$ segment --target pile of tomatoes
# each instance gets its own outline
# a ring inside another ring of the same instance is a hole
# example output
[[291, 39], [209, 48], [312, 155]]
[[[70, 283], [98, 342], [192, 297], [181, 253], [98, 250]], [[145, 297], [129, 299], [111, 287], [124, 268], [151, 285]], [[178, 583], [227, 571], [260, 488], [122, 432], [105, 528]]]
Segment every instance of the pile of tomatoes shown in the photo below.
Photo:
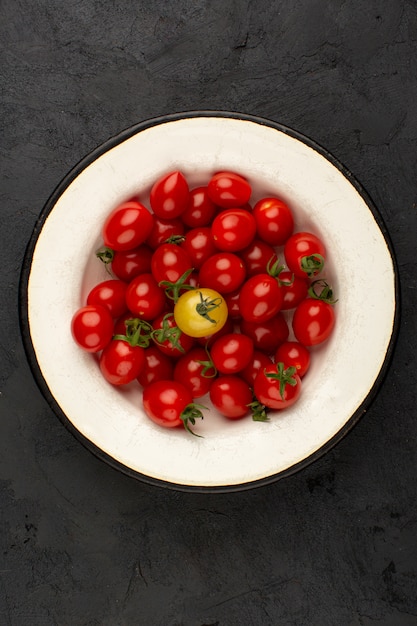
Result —
[[216, 172], [205, 185], [190, 189], [185, 175], [173, 170], [154, 182], [149, 197], [150, 209], [136, 199], [123, 202], [108, 215], [102, 228], [103, 247], [95, 254], [106, 264], [111, 276], [91, 289], [84, 305], [74, 313], [71, 325], [73, 339], [83, 350], [98, 354], [99, 366], [104, 378], [113, 385], [139, 384], [143, 389], [143, 409], [151, 420], [164, 427], [184, 426], [189, 432], [205, 408], [194, 401], [208, 394], [213, 406], [228, 419], [238, 419], [251, 414], [254, 420], [267, 421], [269, 411], [290, 407], [300, 396], [303, 377], [308, 370], [313, 348], [328, 339], [335, 325], [334, 299], [331, 287], [322, 276], [326, 260], [326, 249], [322, 240], [312, 232], [296, 231], [293, 210], [278, 197], [264, 197], [251, 206], [252, 189], [248, 180], [236, 172]]

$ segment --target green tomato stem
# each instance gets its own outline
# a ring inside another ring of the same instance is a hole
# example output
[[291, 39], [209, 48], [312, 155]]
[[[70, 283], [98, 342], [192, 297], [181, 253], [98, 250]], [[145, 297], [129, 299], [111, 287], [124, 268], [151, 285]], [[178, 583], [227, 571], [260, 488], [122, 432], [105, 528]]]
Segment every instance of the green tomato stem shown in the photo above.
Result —
[[278, 278], [280, 273], [285, 269], [285, 267], [278, 258], [274, 261], [274, 257], [271, 257], [266, 266], [267, 274], [275, 278]]
[[133, 347], [140, 347], [147, 348], [150, 344], [153, 330], [151, 325], [147, 322], [138, 318], [132, 318], [125, 321], [125, 325], [126, 331], [125, 335], [119, 334], [114, 335], [113, 339], [125, 341]]
[[273, 379], [278, 380], [280, 384], [279, 387], [281, 398], [284, 399], [285, 388], [287, 384], [291, 386], [297, 386], [297, 380], [294, 376], [297, 370], [295, 366], [291, 366], [285, 369], [283, 361], [276, 364], [277, 372], [270, 372], [266, 373], [266, 377]]
[[159, 286], [165, 289], [165, 293], [168, 298], [172, 300], [176, 303], [179, 299], [181, 290], [192, 290], [196, 288], [191, 285], [184, 283], [187, 279], [194, 270], [194, 268], [190, 268], [175, 282], [164, 280], [159, 282]]
[[216, 320], [212, 319], [209, 315], [211, 311], [219, 307], [223, 302], [222, 298], [218, 297], [214, 298], [210, 300], [209, 297], [203, 298], [202, 292], [199, 292], [200, 299], [200, 303], [196, 304], [196, 312], [205, 319], [214, 324], [216, 324]]
[[[308, 291], [309, 296], [314, 299], [321, 300], [327, 303], [332, 305], [336, 303], [338, 299], [334, 299], [333, 295], [333, 291], [330, 285], [323, 279], [319, 279], [312, 282]], [[317, 287], [322, 289], [317, 293]]]
[[197, 437], [204, 437], [196, 433], [190, 428], [189, 423], [191, 423], [194, 427], [196, 419], [201, 419], [205, 418], [201, 410], [202, 409], [208, 409], [204, 406], [199, 404], [191, 403], [185, 407], [180, 416], [183, 423], [185, 429], [191, 434]]
[[306, 273], [308, 277], [312, 277], [320, 273], [324, 267], [325, 259], [321, 254], [317, 253], [309, 256], [304, 256], [301, 261], [301, 269]]
[[175, 324], [174, 326], [170, 326], [168, 322], [169, 318], [173, 317], [173, 313], [167, 313], [164, 317], [162, 321], [162, 327], [157, 329], [153, 329], [150, 334], [152, 338], [157, 343], [162, 344], [166, 341], [170, 342], [173, 348], [177, 349], [181, 352], [185, 352], [184, 348], [183, 348], [179, 342], [182, 332], [180, 328]]

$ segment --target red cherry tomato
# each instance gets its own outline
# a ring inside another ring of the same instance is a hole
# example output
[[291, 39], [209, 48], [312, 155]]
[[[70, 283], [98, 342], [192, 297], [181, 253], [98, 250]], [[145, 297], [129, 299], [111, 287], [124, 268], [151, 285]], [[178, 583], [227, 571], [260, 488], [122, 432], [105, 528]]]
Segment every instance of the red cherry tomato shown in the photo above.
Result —
[[218, 249], [231, 252], [241, 251], [250, 244], [254, 238], [256, 233], [256, 223], [252, 213], [242, 208], [231, 208], [223, 211], [216, 216], [212, 224], [212, 232], [215, 245]]
[[226, 321], [223, 327], [218, 331], [214, 334], [196, 338], [198, 344], [204, 347], [209, 347], [213, 344], [215, 340], [222, 336], [233, 332], [234, 327], [232, 319], [231, 320], [230, 315], [226, 320]]
[[152, 383], [144, 388], [142, 398], [144, 411], [151, 420], [162, 427], [173, 428], [183, 425], [187, 430], [191, 430], [188, 423], [194, 424], [196, 417], [202, 417], [201, 412], [196, 412], [192, 401], [192, 397], [191, 393], [187, 387], [178, 381], [166, 380], [160, 380]]
[[186, 386], [191, 391], [193, 399], [207, 394], [209, 390], [215, 375], [215, 370], [210, 364], [209, 358], [204, 348], [200, 347], [195, 347], [177, 360], [174, 370], [173, 378]]
[[302, 344], [306, 346], [312, 346], [317, 345], [328, 339], [332, 332], [335, 324], [335, 313], [332, 305], [325, 301], [313, 298], [305, 298], [297, 307], [294, 312], [292, 323], [294, 334], [297, 340]]
[[308, 293], [309, 283], [308, 279], [296, 276], [290, 271], [282, 271], [279, 275], [279, 283], [282, 289], [283, 299], [281, 310], [289, 310], [294, 308], [303, 300], [307, 297]]
[[144, 320], [150, 321], [160, 314], [164, 310], [166, 301], [164, 292], [159, 286], [152, 274], [147, 273], [136, 276], [129, 284], [126, 293], [126, 303], [129, 310], [136, 316]]
[[75, 312], [72, 318], [71, 327], [72, 336], [79, 347], [88, 352], [92, 353], [100, 351], [112, 340], [114, 323], [108, 308], [98, 304], [99, 305], [89, 305], [82, 307]]
[[283, 299], [282, 290], [276, 278], [267, 274], [258, 274], [251, 277], [245, 282], [240, 291], [240, 309], [242, 318], [249, 322], [264, 322], [272, 318], [280, 311]]
[[188, 184], [183, 174], [178, 171], [173, 171], [163, 176], [155, 182], [150, 192], [150, 202], [153, 212], [159, 217], [165, 219], [170, 219], [179, 217], [183, 211], [187, 208], [190, 194]]
[[174, 367], [173, 361], [171, 359], [155, 346], [150, 346], [145, 349], [145, 361], [142, 369], [138, 376], [138, 382], [144, 387], [158, 380], [166, 380], [172, 379], [173, 375]]
[[270, 365], [271, 361], [270, 357], [262, 351], [255, 349], [253, 353], [252, 357], [247, 366], [239, 372], [239, 376], [243, 378], [251, 387], [253, 387], [255, 379], [260, 370]]
[[127, 284], [120, 280], [111, 279], [101, 282], [92, 288], [87, 297], [87, 305], [100, 304], [106, 307], [114, 318], [120, 317], [127, 309], [125, 298]]
[[239, 333], [231, 333], [218, 338], [212, 345], [210, 351], [211, 358], [214, 365], [219, 372], [226, 374], [235, 374], [247, 366], [252, 357], [254, 348], [253, 341], [250, 337]]
[[226, 252], [220, 252], [212, 256], [204, 262], [200, 269], [199, 275], [201, 287], [207, 287], [215, 290], [223, 294], [233, 292], [241, 286], [246, 276], [246, 271], [243, 263], [237, 254]]
[[164, 219], [154, 216], [154, 222], [153, 227], [146, 240], [147, 245], [154, 250], [160, 245], [176, 237], [181, 237], [184, 232], [184, 224], [180, 218], [170, 219]]
[[195, 339], [184, 333], [180, 329], [177, 325], [173, 313], [162, 314], [153, 320], [152, 325], [154, 330], [152, 335], [156, 345], [162, 352], [172, 358], [179, 358], [190, 350], [195, 344]]
[[130, 201], [122, 204], [115, 208], [107, 218], [103, 226], [102, 233], [105, 246], [117, 251], [134, 249], [144, 242], [152, 230], [153, 222], [153, 217], [149, 210], [139, 202], [134, 201]]
[[104, 349], [101, 354], [99, 363], [100, 369], [105, 379], [112, 384], [117, 386], [128, 384], [137, 378], [144, 365], [145, 360], [144, 349], [139, 346], [133, 346], [127, 341], [120, 339], [113, 339]]
[[242, 319], [240, 324], [241, 332], [251, 338], [254, 344], [255, 349], [261, 350], [267, 354], [271, 354], [276, 350], [279, 345], [287, 340], [289, 335], [289, 331], [288, 324], [280, 311], [277, 315], [263, 322], [252, 322]]
[[294, 366], [297, 370], [297, 374], [302, 378], [308, 370], [310, 363], [310, 354], [308, 349], [303, 345], [294, 341], [288, 341], [283, 343], [277, 348], [274, 358], [275, 362], [283, 362], [285, 367]]
[[325, 258], [326, 252], [325, 247], [321, 240], [313, 234], [308, 232], [296, 232], [287, 241], [284, 248], [284, 253], [287, 265], [290, 271], [296, 276], [303, 278], [316, 276], [321, 271]]
[[126, 323], [135, 319], [130, 311], [127, 311], [117, 319], [114, 323], [114, 328], [113, 335], [124, 335], [126, 334], [126, 330], [127, 328]]
[[151, 270], [151, 264], [152, 250], [148, 245], [143, 244], [133, 250], [123, 251], [115, 251], [111, 264], [112, 273], [125, 282], [129, 282], [136, 276], [143, 273], [149, 273]]
[[210, 398], [213, 405], [221, 414], [229, 419], [240, 419], [250, 413], [250, 405], [252, 401], [252, 392], [248, 383], [238, 376], [226, 375], [214, 380], [210, 388]]
[[252, 211], [256, 222], [258, 237], [262, 240], [273, 246], [282, 246], [293, 233], [294, 225], [294, 220], [292, 212], [288, 205], [278, 198], [269, 197], [259, 200]]
[[181, 215], [181, 219], [185, 225], [191, 228], [206, 226], [210, 224], [214, 215], [217, 211], [217, 207], [208, 195], [207, 187], [201, 186], [190, 191], [189, 203], [186, 209]]
[[187, 251], [174, 243], [166, 243], [159, 246], [154, 252], [152, 257], [151, 266], [152, 273], [157, 283], [164, 281], [175, 283], [182, 277], [185, 272], [192, 269], [192, 261]]
[[233, 172], [218, 172], [211, 177], [208, 186], [208, 192], [209, 196], [214, 203], [220, 207], [227, 208], [233, 208], [243, 206], [249, 201], [251, 194], [251, 187], [248, 181], [242, 176]]
[[297, 373], [295, 373], [295, 368], [285, 368], [282, 363], [271, 363], [270, 365], [261, 369], [256, 378], [254, 384], [254, 392], [256, 397], [259, 402], [269, 408], [281, 410], [287, 408], [295, 403], [299, 397], [301, 392], [301, 380]]
[[248, 277], [261, 273], [267, 273], [268, 264], [273, 265], [277, 260], [277, 256], [273, 247], [257, 238], [256, 237], [248, 247], [240, 252], [240, 256], [244, 263], [246, 268]]
[[190, 230], [186, 233], [183, 240], [179, 245], [186, 250], [191, 258], [192, 266], [196, 269], [201, 268], [201, 265], [214, 254], [218, 252], [217, 248], [215, 247], [210, 227], [202, 226], [204, 227], [197, 227]]
[[230, 293], [224, 294], [224, 299], [226, 303], [228, 311], [228, 315], [231, 320], [241, 320], [240, 305], [240, 289]]

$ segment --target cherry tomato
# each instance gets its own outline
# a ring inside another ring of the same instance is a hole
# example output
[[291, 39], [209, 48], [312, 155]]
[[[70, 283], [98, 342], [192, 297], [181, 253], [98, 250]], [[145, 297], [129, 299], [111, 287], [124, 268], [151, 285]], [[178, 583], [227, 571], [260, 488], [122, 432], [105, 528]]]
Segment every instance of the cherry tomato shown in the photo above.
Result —
[[195, 345], [195, 339], [189, 335], [185, 334], [178, 325], [172, 313], [162, 314], [153, 320], [152, 325], [154, 329], [152, 335], [156, 345], [162, 352], [172, 358], [178, 358], [189, 351]]
[[207, 287], [218, 291], [223, 294], [232, 292], [236, 290], [243, 284], [246, 274], [245, 266], [241, 260], [236, 254], [228, 252], [219, 252], [208, 259], [204, 262], [200, 269], [199, 275], [201, 287]]
[[251, 387], [253, 387], [255, 379], [260, 370], [270, 365], [271, 364], [271, 360], [265, 352], [255, 349], [253, 353], [252, 357], [247, 366], [239, 372], [239, 376], [243, 378]]
[[224, 208], [236, 208], [244, 205], [249, 201], [251, 194], [251, 187], [248, 181], [242, 176], [233, 172], [218, 172], [212, 176], [208, 184], [208, 194], [212, 201], [217, 205]]
[[152, 250], [147, 244], [142, 244], [138, 247], [127, 251], [115, 251], [111, 264], [112, 273], [122, 280], [129, 283], [135, 276], [144, 273], [149, 273], [151, 270], [151, 264]]
[[100, 369], [105, 379], [112, 384], [117, 386], [128, 384], [137, 378], [144, 365], [145, 360], [144, 349], [139, 346], [133, 346], [127, 341], [115, 338], [106, 346], [101, 354], [99, 363]]
[[88, 305], [93, 304], [100, 304], [106, 307], [114, 318], [120, 317], [127, 309], [125, 298], [127, 284], [120, 280], [111, 279], [102, 282], [93, 287], [89, 293], [86, 300]]
[[134, 249], [144, 242], [152, 230], [153, 222], [153, 217], [149, 210], [139, 202], [134, 201], [130, 201], [122, 204], [115, 208], [107, 218], [103, 226], [102, 233], [105, 246], [118, 251]]
[[236, 291], [229, 293], [224, 294], [224, 298], [228, 309], [229, 318], [233, 320], [237, 320], [241, 319], [240, 306], [240, 290], [236, 290]]
[[279, 275], [279, 283], [282, 289], [283, 299], [281, 310], [289, 310], [295, 308], [301, 301], [307, 297], [308, 293], [309, 283], [308, 279], [296, 276], [290, 271], [282, 271]]
[[145, 349], [145, 361], [142, 369], [138, 376], [138, 382], [144, 387], [158, 380], [172, 379], [174, 368], [173, 361], [159, 349], [155, 346], [150, 346]]
[[183, 425], [190, 432], [192, 432], [189, 426], [189, 422], [194, 425], [195, 419], [202, 416], [201, 412], [193, 405], [191, 393], [187, 387], [178, 381], [166, 380], [160, 380], [152, 383], [144, 388], [142, 398], [144, 411], [151, 420], [162, 427], [173, 428]]
[[262, 240], [273, 246], [282, 246], [293, 233], [294, 225], [294, 220], [292, 212], [288, 205], [278, 198], [268, 197], [257, 202], [253, 210], [253, 215], [256, 222], [258, 237]]
[[240, 252], [240, 256], [245, 265], [248, 277], [261, 273], [267, 273], [268, 264], [274, 264], [277, 260], [277, 256], [273, 247], [257, 238], [256, 237], [248, 247]]
[[154, 222], [153, 227], [146, 240], [147, 245], [154, 250], [160, 245], [177, 237], [181, 237], [184, 232], [184, 224], [180, 218], [170, 219], [164, 219], [154, 216]]
[[306, 346], [312, 346], [317, 345], [327, 340], [333, 330], [335, 323], [335, 313], [332, 305], [322, 300], [313, 298], [305, 298], [297, 307], [294, 312], [292, 323], [294, 334], [297, 340], [302, 344]]
[[232, 375], [227, 375], [220, 377], [213, 381], [210, 390], [210, 399], [213, 405], [221, 414], [229, 419], [240, 419], [250, 413], [250, 405], [253, 399], [251, 389], [247, 382], [238, 376]]
[[297, 373], [301, 379], [308, 370], [310, 363], [310, 354], [308, 349], [304, 345], [294, 341], [288, 341], [283, 343], [277, 348], [274, 358], [275, 362], [283, 362], [285, 367], [292, 366], [296, 367]]
[[142, 319], [150, 321], [160, 314], [164, 310], [166, 301], [164, 292], [159, 286], [152, 274], [148, 273], [137, 275], [129, 284], [126, 293], [126, 303], [129, 310], [136, 316]]
[[178, 171], [174, 171], [167, 174], [158, 179], [151, 188], [150, 195], [150, 202], [153, 212], [159, 217], [165, 219], [172, 219], [180, 216], [183, 211], [187, 208], [190, 194], [188, 184], [183, 174]]
[[218, 338], [226, 334], [233, 332], [234, 326], [232, 319], [228, 316], [224, 325], [216, 332], [210, 335], [206, 335], [201, 337], [197, 337], [196, 340], [198, 344], [208, 349], [214, 342]]
[[235, 374], [247, 366], [253, 355], [254, 346], [253, 341], [250, 337], [239, 333], [231, 333], [218, 338], [212, 345], [210, 351], [211, 358], [214, 365], [219, 372], [226, 374]]
[[123, 335], [126, 333], [127, 326], [126, 325], [127, 323], [132, 321], [135, 319], [131, 312], [127, 311], [117, 319], [114, 323], [114, 329], [113, 334], [116, 335], [116, 334]]
[[242, 318], [249, 322], [264, 322], [272, 318], [280, 311], [283, 298], [282, 290], [276, 278], [265, 273], [256, 275], [251, 277], [245, 282], [240, 291], [240, 309]]
[[216, 216], [212, 224], [212, 232], [215, 245], [218, 249], [231, 252], [241, 251], [250, 244], [254, 238], [256, 233], [256, 224], [255, 219], [252, 213], [242, 208], [231, 208], [223, 211]]
[[273, 317], [265, 321], [259, 322], [249, 322], [243, 318], [240, 324], [241, 332], [252, 339], [255, 348], [271, 355], [276, 350], [279, 345], [287, 340], [289, 335], [289, 330], [288, 325], [283, 315], [280, 312]]
[[320, 272], [324, 264], [326, 252], [325, 247], [321, 240], [313, 234], [308, 232], [296, 232], [285, 242], [284, 253], [287, 265], [290, 271], [295, 275], [303, 278], [315, 276]]
[[114, 327], [113, 338], [124, 339], [129, 341], [133, 345], [139, 345], [143, 347], [147, 347], [151, 340], [151, 335], [152, 327], [150, 323], [142, 319], [133, 316], [129, 311], [124, 314], [115, 322]]
[[199, 289], [189, 290], [180, 296], [174, 307], [174, 317], [177, 325], [184, 333], [192, 337], [204, 337], [218, 332], [225, 325], [228, 315], [227, 306], [221, 294], [214, 290], [206, 288], [197, 288]]
[[190, 257], [186, 250], [173, 243], [166, 243], [159, 246], [154, 252], [152, 257], [151, 266], [152, 273], [157, 283], [164, 281], [175, 283], [183, 276], [185, 272], [192, 269], [192, 262]]
[[173, 378], [186, 386], [191, 391], [193, 398], [201, 397], [206, 394], [209, 390], [215, 375], [215, 371], [204, 348], [200, 347], [195, 347], [186, 354], [179, 358], [175, 365]]
[[217, 253], [217, 248], [215, 247], [210, 227], [202, 226], [204, 227], [197, 227], [190, 230], [186, 233], [183, 240], [180, 244], [181, 248], [184, 248], [188, 253], [191, 259], [192, 265], [195, 269], [200, 269], [203, 263], [214, 254]]
[[190, 228], [200, 227], [209, 225], [211, 222], [213, 217], [217, 211], [217, 207], [208, 195], [207, 187], [203, 186], [191, 190], [188, 205], [181, 215], [181, 220]]
[[71, 327], [72, 336], [79, 347], [88, 352], [92, 353], [101, 351], [112, 339], [114, 322], [108, 308], [98, 304], [96, 305], [89, 305], [82, 307], [75, 312], [72, 318]]
[[271, 363], [270, 365], [261, 369], [255, 379], [254, 386], [254, 392], [256, 397], [259, 402], [269, 408], [281, 410], [287, 408], [295, 403], [299, 397], [301, 392], [301, 380], [297, 373], [295, 367], [284, 368], [283, 363]]

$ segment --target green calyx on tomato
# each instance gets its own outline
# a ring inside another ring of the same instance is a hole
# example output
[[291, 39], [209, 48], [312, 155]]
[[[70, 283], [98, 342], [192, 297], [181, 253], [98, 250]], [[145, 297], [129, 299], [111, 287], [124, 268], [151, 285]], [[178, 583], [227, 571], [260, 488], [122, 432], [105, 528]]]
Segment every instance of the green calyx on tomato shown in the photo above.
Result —
[[96, 251], [96, 257], [106, 265], [110, 265], [113, 260], [114, 256], [114, 250], [107, 246], [103, 246]]
[[278, 278], [280, 273], [284, 270], [285, 270], [285, 266], [283, 265], [279, 259], [277, 259], [273, 256], [268, 262], [267, 265], [266, 270], [267, 268], [267, 274], [275, 278]]
[[153, 329], [151, 332], [151, 336], [157, 343], [162, 344], [165, 342], [169, 342], [173, 349], [177, 349], [181, 352], [185, 352], [185, 351], [179, 340], [182, 334], [181, 329], [176, 325], [170, 325], [169, 319], [173, 318], [173, 313], [168, 313], [163, 317], [161, 328]]
[[[319, 279], [312, 282], [308, 290], [308, 293], [311, 298], [325, 302], [332, 305], [338, 301], [334, 297], [333, 291], [330, 285], [323, 279]], [[317, 287], [319, 287], [321, 291], [317, 292]]]
[[107, 246], [103, 246], [95, 252], [96, 257], [103, 263], [108, 274], [112, 276], [112, 272], [110, 271], [110, 267], [112, 262], [114, 258], [114, 250]]
[[219, 295], [219, 297], [211, 298], [208, 296], [204, 298], [202, 293], [199, 291], [200, 302], [196, 306], [196, 311], [199, 315], [213, 324], [216, 324], [216, 320], [209, 315], [213, 310], [218, 308], [222, 304], [223, 300]]
[[252, 410], [252, 420], [262, 422], [269, 422], [270, 420], [267, 413], [268, 410], [266, 406], [257, 400], [255, 400], [247, 406]]
[[294, 376], [297, 372], [297, 368], [293, 366], [286, 368], [285, 367], [283, 362], [278, 362], [276, 365], [276, 372], [267, 372], [266, 377], [279, 381], [279, 389], [281, 397], [284, 399], [284, 394], [286, 385], [295, 386], [297, 385], [297, 380]]
[[324, 266], [325, 260], [323, 256], [318, 253], [308, 256], [304, 256], [301, 260], [301, 269], [305, 272], [308, 277], [312, 277], [315, 276], [321, 272]]
[[197, 437], [202, 437], [202, 435], [199, 435], [190, 428], [189, 423], [190, 423], [194, 426], [196, 422], [196, 419], [203, 419], [204, 417], [201, 409], [208, 409], [204, 406], [196, 403], [191, 403], [185, 407], [181, 413], [180, 417], [183, 423], [185, 430], [191, 434]]
[[180, 278], [175, 282], [173, 282], [166, 280], [161, 281], [158, 283], [160, 287], [164, 288], [167, 297], [172, 300], [176, 303], [181, 295], [180, 291], [196, 289], [191, 284], [187, 284], [186, 281], [190, 275], [194, 270], [192, 267], [184, 272]]
[[125, 335], [119, 334], [114, 335], [113, 339], [126, 341], [128, 343], [133, 347], [137, 347], [137, 346], [145, 348], [149, 347], [151, 341], [153, 329], [151, 325], [147, 322], [138, 318], [132, 318], [125, 321], [126, 332]]
[[215, 378], [218, 372], [212, 360], [208, 348], [206, 341], [206, 345], [204, 349], [207, 355], [207, 360], [200, 360], [196, 361], [202, 366], [201, 376], [208, 378]]
[[182, 234], [174, 234], [172, 235], [166, 239], [164, 243], [172, 243], [178, 245], [182, 243], [185, 239], [185, 236]]

